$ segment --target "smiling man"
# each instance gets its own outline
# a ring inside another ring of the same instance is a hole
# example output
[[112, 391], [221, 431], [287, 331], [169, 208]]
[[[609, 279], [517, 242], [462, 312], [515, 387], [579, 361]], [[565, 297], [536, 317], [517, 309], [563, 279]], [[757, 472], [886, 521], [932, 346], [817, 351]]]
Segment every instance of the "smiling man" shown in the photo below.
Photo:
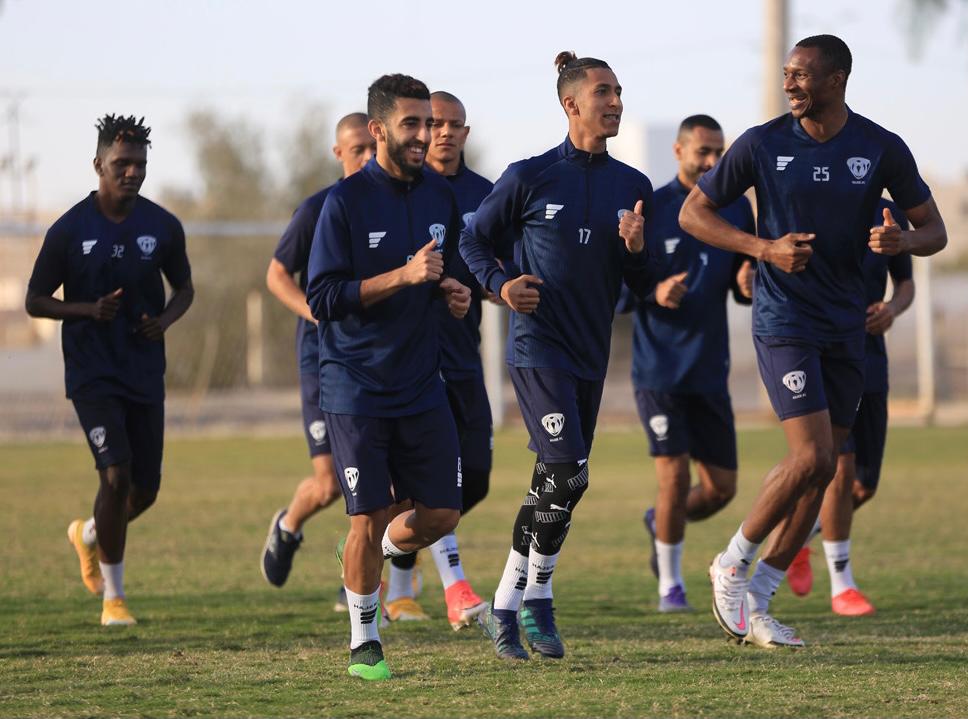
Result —
[[[802, 39], [787, 56], [782, 77], [791, 112], [742, 134], [715, 168], [701, 179], [683, 205], [679, 220], [685, 230], [706, 243], [757, 258], [753, 331], [761, 376], [786, 436], [788, 454], [767, 476], [758, 497], [726, 549], [715, 557], [709, 571], [714, 590], [713, 614], [728, 636], [766, 648], [804, 646], [796, 632], [769, 615], [770, 599], [815, 522], [825, 490], [834, 475], [837, 451], [847, 438], [864, 388], [864, 337], [866, 302], [863, 267], [865, 253], [931, 255], [946, 246], [946, 233], [941, 216], [907, 146], [900, 138], [846, 107], [845, 92], [852, 65], [851, 52], [843, 41], [829, 34]], [[754, 186], [758, 210], [758, 237], [728, 224], [716, 212]], [[885, 187], [915, 228], [904, 232], [885, 212], [883, 225], [871, 226], [871, 219]], [[761, 544], [773, 531], [777, 532], [750, 579], [748, 570]]]
[[[48, 230], [28, 285], [26, 309], [31, 316], [63, 320], [62, 335], [67, 395], [72, 401], [94, 458], [100, 481], [92, 518], [75, 520], [68, 529], [68, 538], [79, 556], [83, 583], [93, 594], [103, 593], [101, 625], [129, 625], [137, 623], [127, 607], [123, 583], [127, 525], [153, 505], [160, 487], [164, 428], [165, 364], [164, 333], [191, 305], [194, 294], [182, 225], [173, 215], [139, 194], [146, 175], [150, 128], [134, 117], [106, 115], [97, 122], [98, 138], [94, 165], [99, 187], [66, 213]], [[162, 274], [174, 291], [167, 303]], [[63, 302], [51, 296], [63, 285]]]
[[[368, 94], [369, 132], [377, 139], [377, 154], [357, 173], [338, 184], [327, 197], [318, 222], [310, 255], [307, 300], [313, 317], [327, 324], [319, 346], [320, 401], [332, 447], [333, 460], [350, 517], [350, 529], [341, 556], [351, 627], [350, 675], [376, 681], [390, 677], [378, 631], [380, 575], [384, 558], [405, 555], [432, 544], [455, 528], [460, 515], [462, 475], [457, 434], [440, 373], [439, 323], [432, 321], [437, 303], [445, 302], [455, 317], [464, 317], [470, 303], [470, 290], [448, 275], [456, 252], [459, 217], [453, 193], [444, 177], [423, 170], [433, 120], [429, 92], [422, 82], [406, 75], [386, 75], [371, 84]], [[414, 508], [389, 519], [390, 506], [411, 499]]]
[[[481, 622], [502, 659], [529, 659], [519, 637], [518, 610], [531, 650], [550, 658], [561, 658], [565, 651], [553, 615], [552, 577], [577, 504], [589, 485], [588, 464], [608, 360], [613, 316], [623, 279], [642, 298], [654, 287], [645, 252], [645, 221], [652, 216], [652, 186], [647, 176], [607, 155], [606, 141], [618, 133], [623, 108], [620, 84], [606, 62], [564, 51], [556, 57], [558, 98], [569, 122], [565, 142], [541, 155], [510, 165], [461, 235], [461, 253], [482, 286], [502, 298], [512, 310], [508, 354], [509, 371], [536, 458], [528, 491], [513, 525], [511, 550], [491, 607]], [[515, 262], [497, 262], [513, 250]]]

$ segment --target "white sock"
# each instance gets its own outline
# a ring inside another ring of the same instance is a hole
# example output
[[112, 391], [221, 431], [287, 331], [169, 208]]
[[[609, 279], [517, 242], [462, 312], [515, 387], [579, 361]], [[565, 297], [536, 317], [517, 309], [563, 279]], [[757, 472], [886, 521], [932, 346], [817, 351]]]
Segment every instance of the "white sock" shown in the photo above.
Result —
[[493, 609], [518, 611], [521, 605], [528, 577], [528, 557], [521, 554], [514, 549], [510, 549], [508, 559], [501, 580], [495, 592]]
[[761, 544], [754, 543], [744, 537], [742, 524], [730, 541], [726, 550], [722, 555], [720, 559], [720, 566], [724, 568], [732, 566], [736, 566], [740, 571], [747, 570], [752, 563]]
[[351, 635], [350, 650], [354, 649], [369, 641], [380, 641], [378, 629], [379, 625], [380, 606], [379, 597], [380, 592], [379, 588], [373, 593], [366, 595], [360, 595], [345, 587], [348, 608], [351, 624]]
[[761, 561], [757, 563], [755, 571], [750, 580], [748, 595], [749, 611], [751, 615], [768, 613], [770, 602], [778, 587], [785, 577], [786, 572]]
[[524, 594], [524, 600], [541, 599], [549, 599], [553, 598], [552, 587], [552, 577], [560, 552], [553, 555], [544, 555], [539, 553], [532, 547], [529, 552], [527, 575], [527, 583]]
[[382, 540], [382, 550], [385, 558], [389, 558], [397, 556], [403, 556], [412, 553], [400, 549], [390, 540], [389, 533], [389, 529], [390, 525], [388, 524]]
[[390, 567], [389, 580], [385, 602], [389, 603], [403, 597], [408, 597], [413, 598], [413, 578], [414, 568], [405, 569], [397, 567], [391, 563]]
[[660, 598], [669, 593], [674, 586], [679, 585], [685, 586], [681, 573], [681, 563], [684, 541], [674, 544], [669, 544], [656, 539], [655, 543], [658, 562], [659, 576], [659, 585], [658, 590]]
[[820, 518], [818, 517], [808, 535], [805, 541], [804, 546], [808, 546], [812, 541], [821, 531], [821, 525]]
[[442, 537], [429, 547], [445, 590], [457, 582], [465, 579], [458, 549], [458, 544], [455, 534], [452, 532]]
[[103, 562], [99, 562], [101, 572], [104, 582], [104, 587], [103, 598], [105, 600], [125, 597], [123, 586], [124, 560], [116, 564], [107, 564]]
[[297, 532], [292, 529], [290, 525], [288, 525], [286, 521], [286, 517], [282, 517], [279, 521], [279, 525], [280, 529], [294, 536], [298, 539], [301, 539], [302, 535], [301, 531]]
[[89, 547], [96, 545], [96, 532], [95, 521], [93, 516], [84, 522], [82, 533], [82, 542]]
[[856, 584], [853, 578], [850, 562], [850, 539], [840, 541], [823, 541], [823, 547], [827, 562], [831, 585], [831, 596], [836, 596], [850, 588], [856, 589]]

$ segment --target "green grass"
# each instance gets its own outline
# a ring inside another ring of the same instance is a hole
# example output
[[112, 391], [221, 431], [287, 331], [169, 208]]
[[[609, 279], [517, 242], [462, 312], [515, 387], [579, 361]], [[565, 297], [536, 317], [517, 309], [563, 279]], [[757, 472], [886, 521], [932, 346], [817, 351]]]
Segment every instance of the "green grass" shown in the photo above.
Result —
[[[382, 632], [394, 681], [372, 685], [346, 677], [348, 621], [330, 610], [339, 583], [331, 548], [347, 525], [340, 506], [313, 519], [290, 581], [282, 591], [268, 587], [258, 572], [258, 558], [269, 518], [287, 499], [308, 465], [301, 440], [182, 440], [169, 442], [160, 502], [129, 531], [126, 586], [138, 627], [108, 631], [98, 626], [99, 602], [84, 591], [64, 532], [70, 519], [88, 515], [96, 482], [87, 448], [79, 445], [6, 445], [0, 452], [0, 706], [1, 716], [762, 716], [953, 716], [968, 712], [968, 562], [965, 558], [968, 508], [968, 431], [961, 429], [892, 429], [880, 495], [857, 518], [854, 534], [855, 574], [880, 611], [872, 618], [844, 619], [830, 613], [825, 566], [815, 561], [817, 585], [809, 599], [798, 599], [782, 586], [773, 606], [779, 618], [797, 627], [810, 646], [799, 652], [769, 652], [728, 644], [710, 614], [705, 565], [737, 526], [766, 470], [783, 452], [779, 430], [740, 433], [740, 494], [719, 516], [690, 527], [684, 563], [690, 596], [700, 612], [666, 618], [655, 613], [656, 585], [648, 570], [641, 514], [656, 489], [641, 431], [600, 433], [591, 463], [591, 487], [579, 508], [554, 581], [559, 624], [569, 652], [563, 661], [502, 664], [476, 630], [453, 633], [446, 623], [442, 595], [431, 561], [425, 562], [424, 606], [435, 617], [433, 622], [390, 627]], [[511, 522], [531, 473], [521, 432], [499, 435], [491, 495], [458, 529], [467, 576], [482, 594], [492, 592], [508, 552]]]

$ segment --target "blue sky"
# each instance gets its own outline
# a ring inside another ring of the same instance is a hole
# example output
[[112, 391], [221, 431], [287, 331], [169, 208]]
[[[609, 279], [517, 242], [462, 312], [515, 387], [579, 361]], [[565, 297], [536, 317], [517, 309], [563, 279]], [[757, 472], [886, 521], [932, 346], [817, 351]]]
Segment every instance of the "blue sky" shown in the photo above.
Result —
[[[687, 114], [704, 111], [719, 118], [730, 138], [760, 121], [762, 0], [667, 2], [508, 2], [394, 2], [343, 3], [278, 0], [274, 2], [195, 0], [5, 0], [0, 19], [0, 155], [8, 151], [4, 93], [20, 92], [22, 155], [36, 160], [35, 195], [41, 209], [65, 209], [95, 185], [92, 169], [95, 118], [107, 111], [145, 115], [153, 130], [146, 195], [156, 195], [163, 185], [196, 186], [196, 173], [183, 120], [192, 109], [209, 108], [231, 117], [245, 117], [265, 130], [265, 145], [280, 145], [288, 122], [306, 107], [323, 104], [331, 119], [364, 107], [366, 85], [384, 72], [405, 72], [421, 78], [433, 89], [448, 89], [464, 99], [482, 172], [494, 178], [511, 161], [538, 153], [561, 140], [567, 127], [555, 97], [553, 58], [562, 48], [609, 60], [625, 88], [626, 118], [646, 123], [674, 123]], [[905, 0], [792, 1], [790, 40], [825, 31], [843, 36], [854, 52], [854, 70], [847, 92], [851, 107], [901, 135], [909, 144], [925, 173], [947, 181], [968, 172], [968, 148], [963, 129], [968, 111], [968, 5], [959, 1], [933, 32], [921, 58], [912, 60], [900, 11]], [[10, 200], [7, 180], [0, 177], [0, 208]]]

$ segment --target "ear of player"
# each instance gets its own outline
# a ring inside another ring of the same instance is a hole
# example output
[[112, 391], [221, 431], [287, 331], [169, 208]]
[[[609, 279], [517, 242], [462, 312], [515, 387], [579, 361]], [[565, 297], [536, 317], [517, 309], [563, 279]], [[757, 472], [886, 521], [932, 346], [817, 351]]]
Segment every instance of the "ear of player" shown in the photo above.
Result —
[[645, 219], [643, 215], [644, 202], [640, 199], [636, 203], [632, 212], [624, 212], [619, 221], [619, 234], [625, 242], [628, 251], [632, 253], [640, 253], [644, 248], [644, 229]]
[[895, 220], [889, 208], [885, 207], [883, 211], [884, 222], [882, 226], [871, 228], [870, 232], [869, 247], [873, 253], [892, 256], [904, 252], [904, 240], [902, 230]]

